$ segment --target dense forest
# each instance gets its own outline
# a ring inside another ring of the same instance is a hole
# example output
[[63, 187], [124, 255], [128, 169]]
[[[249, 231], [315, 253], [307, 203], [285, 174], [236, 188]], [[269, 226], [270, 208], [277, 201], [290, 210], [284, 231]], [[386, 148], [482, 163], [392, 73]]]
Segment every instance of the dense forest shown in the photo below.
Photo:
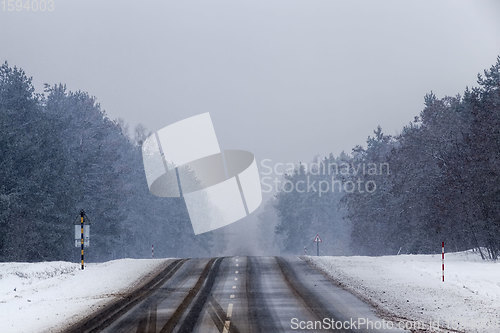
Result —
[[[304, 246], [313, 246], [311, 230], [317, 230], [332, 243], [324, 248], [323, 254], [342, 254], [346, 250], [339, 251], [333, 244], [343, 244], [346, 231], [350, 234], [350, 253], [372, 255], [407, 253], [434, 253], [440, 250], [441, 242], [445, 241], [448, 251], [475, 249], [485, 258], [498, 259], [500, 253], [500, 56], [495, 65], [478, 77], [478, 87], [467, 89], [461, 96], [438, 98], [432, 92], [425, 96], [425, 106], [419, 115], [396, 136], [386, 135], [379, 126], [368, 139], [365, 147], [357, 146], [350, 153], [335, 157], [331, 155], [321, 160], [310, 169], [300, 165], [291, 173], [285, 176], [287, 181], [273, 202], [279, 221], [274, 231], [285, 252], [301, 253]], [[350, 187], [319, 194], [320, 190], [301, 193], [295, 185], [307, 178], [331, 183], [332, 177]], [[352, 184], [365, 184], [359, 189], [352, 190]], [[381, 166], [389, 166], [382, 170]]]
[[[354, 254], [377, 255], [403, 253], [431, 253], [439, 251], [442, 240], [452, 252], [474, 248], [485, 258], [498, 259], [500, 252], [500, 56], [495, 65], [478, 77], [478, 87], [467, 88], [462, 95], [440, 98], [431, 93], [425, 96], [423, 111], [396, 135], [386, 135], [379, 126], [363, 146], [356, 146], [351, 152], [314, 159], [310, 164], [298, 164], [294, 171], [284, 176], [283, 188], [268, 203], [264, 203], [260, 213], [262, 234], [271, 234], [272, 220], [276, 220], [274, 241], [264, 237], [255, 240], [267, 248], [277, 244], [282, 254], [314, 253], [313, 237], [317, 231], [323, 239], [321, 254]], [[87, 250], [89, 260], [97, 261], [126, 257], [150, 257], [152, 243], [158, 256], [208, 256], [222, 253], [223, 232], [216, 231], [194, 237], [183, 199], [154, 197], [148, 190], [142, 162], [141, 143], [150, 133], [142, 126], [137, 126], [131, 136], [124, 121], [110, 120], [94, 98], [83, 91], [69, 92], [63, 84], [46, 86], [43, 94], [35, 92], [31, 79], [22, 70], [4, 63], [0, 68], [0, 261], [76, 260], [80, 253], [74, 248], [73, 231], [80, 209], [85, 209], [91, 222], [91, 247]], [[318, 185], [311, 190], [302, 188], [309, 183]]]
[[150, 257], [153, 243], [157, 256], [206, 256], [220, 251], [214, 240], [222, 236], [216, 233], [194, 236], [185, 205], [182, 199], [155, 197], [149, 193], [142, 163], [141, 143], [149, 133], [141, 126], [136, 127], [133, 136], [128, 135], [124, 122], [109, 119], [94, 98], [81, 91], [71, 92], [63, 85], [46, 86], [43, 94], [36, 93], [31, 80], [22, 70], [4, 63], [0, 68], [0, 261], [74, 260], [80, 254], [74, 247], [74, 224], [79, 222], [78, 217], [80, 209], [85, 209], [91, 224], [91, 244], [87, 252], [89, 261], [98, 261], [124, 257]]

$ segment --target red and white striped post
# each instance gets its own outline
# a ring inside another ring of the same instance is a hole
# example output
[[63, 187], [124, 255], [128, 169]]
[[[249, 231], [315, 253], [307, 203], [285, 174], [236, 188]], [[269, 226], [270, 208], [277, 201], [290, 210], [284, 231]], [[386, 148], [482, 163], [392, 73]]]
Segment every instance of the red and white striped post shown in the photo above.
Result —
[[444, 277], [445, 279], [444, 274], [444, 242], [442, 242], [442, 280], [444, 283]]
[[154, 246], [152, 243], [152, 258], [154, 258]]

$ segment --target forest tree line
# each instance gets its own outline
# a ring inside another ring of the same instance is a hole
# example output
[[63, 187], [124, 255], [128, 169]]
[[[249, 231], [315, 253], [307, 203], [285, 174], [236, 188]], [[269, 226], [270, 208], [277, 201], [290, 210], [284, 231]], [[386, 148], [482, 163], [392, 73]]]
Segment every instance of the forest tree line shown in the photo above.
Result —
[[[311, 230], [317, 230], [332, 243], [325, 248], [323, 254], [342, 254], [347, 250], [343, 247], [341, 252], [332, 245], [345, 242], [346, 233], [350, 241], [349, 254], [379, 255], [403, 253], [434, 253], [440, 251], [441, 242], [445, 241], [448, 251], [475, 249], [485, 258], [498, 259], [500, 253], [500, 56], [495, 65], [478, 76], [478, 86], [471, 89], [466, 88], [463, 94], [452, 97], [437, 98], [432, 92], [425, 96], [425, 105], [420, 114], [397, 135], [385, 135], [379, 126], [368, 139], [365, 147], [356, 146], [351, 153], [325, 157], [315, 166], [330, 172], [319, 172], [313, 169], [307, 170], [301, 165], [284, 177], [293, 185], [309, 176], [318, 180], [331, 181], [332, 174], [344, 182], [358, 182], [376, 184], [376, 191], [331, 191], [320, 196], [316, 193], [300, 193], [296, 190], [288, 191], [284, 188], [276, 196], [274, 202], [278, 223], [275, 229], [277, 238], [285, 252], [301, 253], [304, 246], [313, 246]], [[390, 172], [343, 172], [326, 169], [347, 162], [354, 171], [358, 165], [381, 165], [385, 163], [390, 166]]]
[[88, 249], [88, 259], [96, 261], [127, 257], [151, 257], [151, 246], [155, 245], [156, 256], [206, 256], [219, 250], [214, 240], [221, 235], [207, 234], [195, 237], [184, 202], [180, 199], [155, 197], [149, 193], [142, 162], [141, 143], [149, 133], [141, 126], [137, 126], [132, 137], [126, 133], [123, 122], [109, 119], [94, 97], [83, 91], [69, 92], [63, 84], [46, 86], [43, 94], [36, 93], [31, 79], [23, 70], [4, 63], [0, 68], [0, 261], [74, 260], [80, 254], [74, 246], [74, 224], [79, 222], [78, 216], [81, 209], [85, 210], [91, 223], [91, 245]]
[[[262, 230], [270, 231], [270, 221], [277, 217], [275, 235], [282, 253], [314, 253], [311, 230], [320, 234], [324, 241], [321, 245], [321, 254], [364, 254], [429, 253], [438, 252], [442, 241], [453, 251], [475, 248], [486, 258], [498, 258], [500, 251], [500, 56], [495, 65], [478, 77], [478, 86], [454, 97], [437, 98], [432, 92], [424, 97], [425, 106], [421, 113], [397, 135], [385, 135], [379, 126], [368, 139], [365, 147], [356, 146], [351, 153], [315, 159], [312, 169], [300, 165], [284, 177], [289, 185], [303, 184], [306, 180], [331, 183], [332, 176], [343, 184], [363, 184], [364, 191], [328, 191], [320, 195], [313, 191], [280, 191], [270, 203], [264, 204]], [[82, 91], [70, 92], [61, 84], [46, 86], [43, 94], [36, 93], [31, 80], [22, 70], [4, 63], [0, 68], [0, 261], [75, 260], [79, 254], [73, 243], [73, 224], [78, 222], [79, 209], [85, 209], [91, 221], [91, 246], [88, 250], [90, 260], [98, 261], [124, 257], [149, 257], [154, 243], [157, 256], [207, 256], [221, 253], [222, 233], [214, 232], [194, 237], [184, 202], [180, 199], [153, 197], [148, 190], [141, 157], [141, 143], [150, 133], [139, 125], [130, 136], [124, 122], [109, 119], [94, 97]], [[361, 166], [389, 165], [389, 172], [360, 172]], [[349, 165], [348, 172], [337, 166]]]

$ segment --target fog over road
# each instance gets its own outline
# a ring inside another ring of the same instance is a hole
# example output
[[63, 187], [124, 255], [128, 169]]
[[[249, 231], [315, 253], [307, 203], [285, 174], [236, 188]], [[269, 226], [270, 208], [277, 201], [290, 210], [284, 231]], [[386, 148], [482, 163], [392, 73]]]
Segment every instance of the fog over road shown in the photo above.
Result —
[[[377, 317], [375, 309], [361, 301], [353, 295], [337, 286], [320, 272], [310, 266], [298, 257], [226, 257], [222, 258], [179, 259], [169, 261], [166, 268], [156, 277], [131, 295], [127, 295], [98, 313], [71, 328], [69, 332], [232, 332], [311, 332], [324, 331], [347, 332], [395, 332], [399, 330], [369, 329], [362, 322], [381, 323], [382, 319]], [[351, 329], [329, 329], [335, 320], [355, 324]], [[314, 329], [307, 325], [317, 324]]]

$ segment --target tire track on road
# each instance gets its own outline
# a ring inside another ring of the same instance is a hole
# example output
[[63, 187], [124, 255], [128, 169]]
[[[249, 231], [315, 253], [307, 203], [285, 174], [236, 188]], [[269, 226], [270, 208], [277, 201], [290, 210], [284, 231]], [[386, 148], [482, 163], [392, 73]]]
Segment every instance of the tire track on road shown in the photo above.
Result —
[[107, 306], [102, 310], [93, 316], [90, 320], [86, 319], [70, 327], [66, 332], [73, 333], [94, 332], [98, 332], [104, 329], [122, 316], [134, 306], [151, 295], [156, 289], [170, 279], [188, 259], [179, 259], [172, 262], [163, 270], [148, 282], [137, 290]]
[[[282, 273], [284, 280], [291, 290], [304, 305], [314, 317], [321, 321], [326, 318], [339, 320], [339, 317], [327, 310], [328, 306], [324, 304], [318, 299], [315, 297], [314, 293], [302, 284], [299, 280], [290, 264], [280, 257], [275, 257], [277, 263]], [[324, 331], [349, 333], [354, 331], [343, 329], [335, 329], [327, 330], [325, 329]]]

